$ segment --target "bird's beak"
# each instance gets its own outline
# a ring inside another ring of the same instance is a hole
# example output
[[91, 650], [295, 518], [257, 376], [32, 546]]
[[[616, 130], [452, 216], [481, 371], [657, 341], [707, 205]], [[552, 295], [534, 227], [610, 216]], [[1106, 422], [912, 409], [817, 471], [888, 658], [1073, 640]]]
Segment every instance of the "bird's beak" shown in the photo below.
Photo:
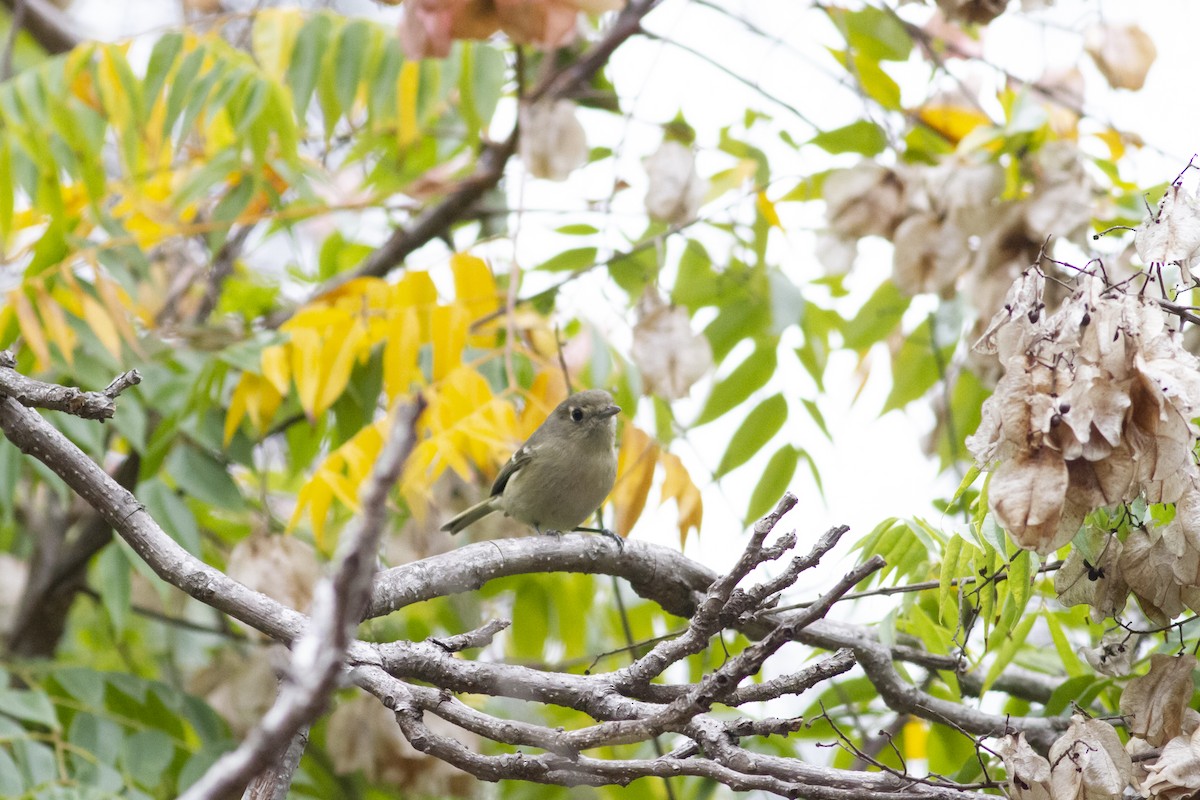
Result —
[[609, 405], [599, 411], [598, 416], [601, 418], [606, 418], [614, 416], [623, 410], [618, 406], [614, 405]]

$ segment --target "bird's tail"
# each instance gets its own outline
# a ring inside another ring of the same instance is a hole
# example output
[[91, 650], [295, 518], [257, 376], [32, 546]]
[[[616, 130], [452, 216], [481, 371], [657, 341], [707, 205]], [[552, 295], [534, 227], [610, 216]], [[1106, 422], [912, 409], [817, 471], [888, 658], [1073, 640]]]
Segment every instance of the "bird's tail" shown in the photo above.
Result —
[[462, 511], [442, 526], [441, 530], [454, 534], [497, 510], [496, 501], [498, 497], [490, 497]]

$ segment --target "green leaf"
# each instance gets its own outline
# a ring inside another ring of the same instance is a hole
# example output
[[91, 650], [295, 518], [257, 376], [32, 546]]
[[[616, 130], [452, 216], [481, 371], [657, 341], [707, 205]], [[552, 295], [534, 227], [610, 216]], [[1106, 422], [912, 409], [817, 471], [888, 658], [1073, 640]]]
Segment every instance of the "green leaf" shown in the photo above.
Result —
[[831, 434], [827, 426], [825, 419], [816, 402], [804, 398], [801, 402], [810, 415], [810, 417], [829, 441], [833, 441]]
[[597, 247], [585, 247], [562, 251], [539, 266], [539, 270], [550, 272], [571, 272], [588, 268], [596, 263]]
[[135, 733], [126, 739], [121, 754], [121, 761], [124, 767], [138, 784], [147, 788], [156, 788], [161, 782], [165, 771], [174, 758], [175, 748], [171, 740], [164, 732], [153, 730], [143, 730]]
[[867, 301], [855, 317], [847, 322], [843, 330], [843, 344], [847, 348], [861, 353], [875, 343], [884, 339], [896, 328], [911, 303], [911, 298], [900, 291], [891, 280], [883, 282]]
[[189, 445], [182, 444], [175, 447], [167, 461], [167, 470], [187, 495], [194, 497], [203, 503], [234, 511], [244, 510], [245, 500], [224, 466], [211, 456]]
[[117, 546], [109, 544], [95, 561], [95, 578], [99, 583], [99, 592], [102, 603], [116, 632], [120, 634], [124, 631], [130, 612], [132, 587], [131, 582], [131, 567], [124, 552]]
[[782, 428], [788, 413], [787, 403], [782, 394], [776, 394], [761, 403], [749, 413], [732, 437], [715, 473], [715, 477], [719, 478], [749, 460]]
[[1062, 682], [1052, 693], [1042, 713], [1045, 717], [1055, 717], [1063, 714], [1076, 705], [1086, 708], [1104, 688], [1112, 684], [1111, 680], [1091, 674], [1086, 674], [1069, 678]]
[[353, 108], [358, 89], [364, 58], [368, 53], [373, 25], [362, 19], [352, 19], [343, 29], [338, 41], [335, 77], [335, 89], [340, 106], [348, 110]]
[[0, 747], [0, 796], [9, 797], [16, 797], [23, 796], [25, 784], [17, 765], [6, 749]]
[[959, 558], [964, 541], [960, 536], [955, 535], [950, 538], [943, 553], [939, 575], [939, 587], [938, 598], [939, 618], [942, 623], [948, 625], [958, 620], [958, 612], [957, 591], [953, 583], [953, 579], [961, 577], [958, 565]]
[[147, 511], [163, 528], [169, 535], [189, 552], [199, 557], [201, 550], [200, 531], [194, 515], [185, 502], [161, 480], [156, 477], [139, 484], [138, 493], [139, 499], [145, 504]]
[[720, 300], [721, 295], [717, 285], [717, 275], [713, 269], [712, 260], [705, 248], [697, 241], [688, 238], [684, 251], [679, 260], [678, 273], [673, 289], [671, 299], [674, 304], [686, 306], [692, 313], [702, 306], [717, 304]]
[[989, 690], [996, 680], [1011, 663], [1021, 648], [1025, 646], [1031, 628], [1038, 618], [1038, 614], [1030, 614], [1022, 619], [996, 651], [995, 659], [987, 673], [981, 691], [981, 695]]
[[883, 408], [883, 413], [892, 410], [902, 408], [909, 403], [922, 397], [940, 381], [952, 349], [944, 345], [935, 353], [935, 344], [932, 340], [933, 326], [928, 318], [907, 337], [892, 358], [892, 388]]
[[319, 76], [332, 28], [332, 23], [329, 17], [323, 14], [316, 14], [303, 26], [297, 36], [287, 73], [287, 83], [292, 88], [293, 102], [298, 120], [304, 120], [311, 97]]
[[22, 739], [12, 743], [12, 752], [27, 785], [36, 786], [49, 785], [59, 779], [58, 763], [54, 752], [48, 745], [26, 739]]
[[549, 610], [555, 600], [547, 595], [541, 584], [532, 580], [521, 581], [517, 590], [512, 612], [515, 623], [512, 628], [513, 655], [522, 659], [543, 659], [549, 631]]
[[766, 383], [775, 374], [777, 367], [777, 357], [775, 343], [771, 341], [764, 341], [759, 343], [755, 350], [728, 375], [715, 384], [695, 424], [701, 425], [716, 419], [743, 402]]
[[72, 744], [94, 756], [98, 761], [115, 764], [124, 738], [121, 726], [110, 718], [99, 716], [93, 713], [79, 712], [72, 719], [68, 735], [69, 740]]
[[51, 701], [43, 691], [35, 689], [17, 689], [0, 687], [0, 714], [5, 714], [21, 721], [43, 726], [54, 731], [60, 730], [60, 726]]
[[[653, 246], [614, 256], [608, 263], [608, 274], [625, 293], [635, 297], [640, 296], [649, 283], [659, 275], [659, 254]], [[577, 225], [582, 228], [590, 225]]]
[[772, 508], [787, 489], [794, 475], [799, 459], [799, 451], [791, 445], [785, 445], [773, 454], [753, 491], [744, 519], [744, 524], [748, 526]]
[[869, 120], [860, 120], [845, 126], [822, 132], [808, 141], [832, 154], [853, 152], [869, 156], [879, 155], [887, 146], [888, 142], [885, 133], [877, 124]]
[[858, 10], [849, 10], [837, 7], [825, 8], [851, 48], [876, 60], [904, 61], [908, 59], [914, 44], [903, 23], [893, 11], [868, 5]]
[[145, 109], [152, 108], [168, 76], [169, 72], [182, 50], [184, 39], [179, 32], [169, 32], [158, 39], [155, 43], [148, 62], [142, 87], [142, 103]]
[[166, 112], [163, 123], [162, 132], [164, 137], [169, 136], [177, 120], [190, 99], [192, 84], [198, 75], [207, 54], [205, 48], [197, 47], [184, 57], [169, 87], [167, 97]]

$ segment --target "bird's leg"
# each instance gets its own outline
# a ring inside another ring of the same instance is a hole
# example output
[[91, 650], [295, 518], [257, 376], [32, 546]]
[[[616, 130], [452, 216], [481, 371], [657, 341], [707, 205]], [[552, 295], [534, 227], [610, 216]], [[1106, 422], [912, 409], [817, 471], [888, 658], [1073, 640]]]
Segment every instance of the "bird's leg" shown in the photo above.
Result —
[[534, 526], [536, 531], [541, 535], [552, 536], [556, 538], [561, 538], [562, 532], [558, 530], [554, 529], [550, 529], [542, 530], [539, 525], [535, 524]]

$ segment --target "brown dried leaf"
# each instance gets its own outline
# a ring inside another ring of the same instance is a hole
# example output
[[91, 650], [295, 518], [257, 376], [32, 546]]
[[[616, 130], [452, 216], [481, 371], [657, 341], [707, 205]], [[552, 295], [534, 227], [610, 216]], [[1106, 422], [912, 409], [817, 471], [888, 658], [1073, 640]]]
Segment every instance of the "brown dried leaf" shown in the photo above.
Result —
[[264, 534], [253, 534], [237, 544], [230, 553], [227, 569], [229, 576], [254, 590], [262, 593], [295, 610], [306, 611], [311, 603], [312, 590], [321, 573], [315, 550], [307, 543], [293, 536]]
[[1065, 495], [1070, 481], [1067, 467], [1060, 454], [1046, 446], [1030, 453], [1023, 453], [1001, 463], [993, 474], [989, 487], [989, 505], [1000, 523], [1020, 547], [1038, 552], [1043, 555], [1053, 552], [1069, 542], [1076, 530], [1060, 530]]
[[897, 286], [908, 294], [940, 293], [951, 288], [960, 274], [969, 266], [972, 256], [968, 248], [966, 237], [957, 228], [929, 211], [909, 216], [896, 228], [893, 239], [893, 278]]
[[1024, 733], [1010, 734], [1004, 736], [996, 747], [996, 752], [1002, 757], [1008, 776], [1009, 785], [1007, 791], [1012, 800], [1053, 800], [1050, 791], [1051, 770], [1049, 761], [1034, 750], [1026, 741]]
[[1112, 88], [1138, 90], [1143, 87], [1147, 74], [1157, 55], [1156, 47], [1148, 34], [1135, 24], [1121, 25], [1097, 25], [1085, 33], [1085, 49]]
[[577, 118], [575, 104], [567, 100], [552, 100], [522, 105], [520, 127], [520, 155], [527, 168], [535, 177], [558, 181], [566, 180], [571, 173], [586, 162], [588, 154], [588, 145], [584, 128]]
[[859, 238], [871, 235], [877, 235], [890, 239], [907, 212], [905, 181], [898, 172], [872, 162], [864, 162], [852, 168], [837, 170], [828, 175], [823, 185], [823, 195], [826, 202], [826, 218], [829, 228], [837, 235], [846, 238]]
[[[419, 752], [407, 741], [396, 722], [394, 714], [373, 697], [360, 694], [348, 702], [340, 702], [329, 718], [326, 742], [334, 772], [343, 775], [361, 770], [369, 782], [403, 786], [408, 794], [425, 797], [476, 797], [478, 785], [474, 778], [439, 760]], [[434, 732], [451, 736], [470, 747], [476, 747], [477, 737], [459, 729], [431, 714], [423, 720]]]
[[1105, 722], [1075, 715], [1069, 728], [1051, 747], [1050, 752], [1052, 797], [1056, 800], [1119, 800], [1132, 779], [1133, 765], [1113, 727]]
[[1111, 677], [1122, 677], [1128, 675], [1132, 668], [1132, 662], [1137, 650], [1137, 637], [1132, 638], [1123, 630], [1118, 628], [1104, 635], [1099, 646], [1092, 648], [1079, 648], [1078, 651], [1097, 673]]
[[1200, 246], [1200, 201], [1180, 185], [1169, 186], [1154, 214], [1138, 226], [1135, 236], [1135, 245], [1138, 256], [1146, 265], [1185, 262], [1196, 256]]
[[1063, 565], [1054, 576], [1054, 586], [1059, 602], [1066, 606], [1087, 605], [1091, 607], [1091, 618], [1098, 623], [1108, 617], [1115, 617], [1124, 609], [1129, 590], [1121, 574], [1119, 560], [1123, 547], [1121, 541], [1114, 536], [1106, 536], [1100, 546], [1100, 554], [1095, 564], [1088, 563], [1081, 548], [1074, 548]]
[[1121, 713], [1129, 720], [1129, 733], [1144, 739], [1153, 746], [1161, 746], [1174, 737], [1181, 735], [1183, 715], [1189, 706], [1193, 691], [1193, 672], [1197, 665], [1197, 659], [1188, 653], [1177, 657], [1155, 653], [1151, 658], [1151, 667], [1146, 675], [1133, 679], [1124, 690], [1120, 702]]
[[1200, 727], [1188, 736], [1177, 736], [1166, 743], [1157, 759], [1143, 764], [1148, 776], [1141, 781], [1141, 790], [1152, 797], [1168, 800], [1182, 800], [1193, 797], [1196, 790], [1200, 789]]
[[665, 399], [674, 400], [687, 396], [692, 385], [711, 370], [713, 364], [712, 349], [706, 336], [693, 332], [690, 318], [685, 308], [668, 305], [654, 287], [649, 287], [638, 302], [638, 320], [634, 327], [631, 356], [642, 376], [646, 393], [659, 395]]
[[648, 187], [644, 202], [649, 215], [656, 220], [672, 224], [682, 224], [695, 218], [707, 190], [707, 183], [696, 171], [694, 152], [688, 147], [676, 141], [664, 141], [655, 153], [642, 161], [648, 177]]

